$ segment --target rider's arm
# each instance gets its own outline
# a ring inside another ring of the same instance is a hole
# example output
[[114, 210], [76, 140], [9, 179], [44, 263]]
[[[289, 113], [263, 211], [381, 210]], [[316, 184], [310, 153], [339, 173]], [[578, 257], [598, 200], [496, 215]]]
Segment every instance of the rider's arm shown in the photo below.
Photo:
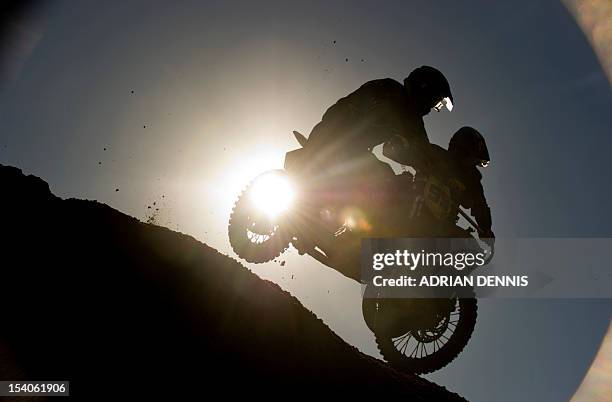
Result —
[[359, 121], [355, 123], [355, 128], [367, 136], [371, 147], [392, 140], [392, 151], [387, 145], [387, 150], [383, 149], [383, 154], [391, 159], [403, 164], [411, 165], [419, 163], [418, 159], [423, 150], [428, 150], [429, 142], [422, 118], [416, 111], [405, 96], [405, 89], [399, 82], [389, 79], [371, 81], [367, 83], [351, 97], [350, 102], [359, 113]]
[[435, 163], [431, 150], [432, 146], [426, 138], [421, 135], [413, 136], [399, 135], [395, 135], [384, 144], [383, 149], [383, 155], [403, 165], [411, 166], [418, 171], [428, 171], [434, 169]]
[[405, 150], [409, 145], [407, 140], [403, 137], [398, 135], [393, 135], [389, 140], [384, 143], [382, 152], [384, 156], [393, 160], [399, 163], [406, 164], [402, 162], [403, 159], [407, 159], [405, 155]]
[[[418, 116], [413, 113], [402, 104], [397, 104], [393, 117], [389, 120], [393, 122], [393, 135], [387, 148], [389, 149], [388, 153], [394, 156], [384, 155], [399, 163], [410, 166], [419, 171], [434, 168], [430, 159], [430, 151], [431, 145], [421, 116]], [[383, 155], [385, 153], [383, 147]]]
[[493, 238], [495, 237], [491, 229], [492, 225], [492, 221], [491, 212], [484, 194], [484, 190], [480, 181], [478, 181], [477, 185], [472, 191], [471, 209], [471, 213], [482, 230], [482, 234], [481, 237], [488, 237]]

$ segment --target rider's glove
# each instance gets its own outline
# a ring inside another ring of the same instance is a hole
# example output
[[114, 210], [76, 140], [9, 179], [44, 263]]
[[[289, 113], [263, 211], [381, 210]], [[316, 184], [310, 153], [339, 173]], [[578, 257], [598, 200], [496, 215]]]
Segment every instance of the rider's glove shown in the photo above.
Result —
[[409, 143], [407, 139], [399, 135], [395, 135], [388, 140], [388, 141], [384, 143], [382, 152], [384, 156], [402, 164], [406, 164], [405, 161], [406, 157], [406, 153], [409, 148]]

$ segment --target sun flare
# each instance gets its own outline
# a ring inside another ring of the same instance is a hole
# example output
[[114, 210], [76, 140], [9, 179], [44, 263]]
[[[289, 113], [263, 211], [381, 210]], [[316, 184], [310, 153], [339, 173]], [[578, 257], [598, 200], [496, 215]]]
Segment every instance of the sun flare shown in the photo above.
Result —
[[291, 205], [295, 196], [295, 191], [288, 177], [277, 172], [270, 172], [257, 178], [250, 191], [250, 199], [256, 209], [272, 218], [274, 218], [286, 211]]

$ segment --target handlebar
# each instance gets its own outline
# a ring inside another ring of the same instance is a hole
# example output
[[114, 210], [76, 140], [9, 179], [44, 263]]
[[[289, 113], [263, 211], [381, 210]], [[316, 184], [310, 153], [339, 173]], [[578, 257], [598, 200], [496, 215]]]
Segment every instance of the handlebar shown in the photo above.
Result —
[[[466, 213], [461, 209], [459, 208], [458, 212], [477, 232], [479, 236], [483, 233], [483, 231], [477, 223]], [[486, 244], [489, 246], [489, 251], [487, 256], [485, 259], [485, 265], [489, 263], [493, 258], [494, 253], [495, 249], [494, 242], [489, 243]]]

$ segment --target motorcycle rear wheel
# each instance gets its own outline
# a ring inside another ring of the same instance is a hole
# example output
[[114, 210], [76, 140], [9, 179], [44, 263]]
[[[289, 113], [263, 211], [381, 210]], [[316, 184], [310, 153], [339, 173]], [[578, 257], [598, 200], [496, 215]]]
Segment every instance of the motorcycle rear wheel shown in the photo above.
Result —
[[288, 249], [290, 243], [290, 239], [279, 224], [260, 214], [256, 214], [250, 205], [248, 197], [252, 182], [246, 188], [239, 197], [235, 203], [229, 220], [228, 229], [228, 234], [231, 247], [238, 256], [251, 263], [264, 263], [274, 259]]

